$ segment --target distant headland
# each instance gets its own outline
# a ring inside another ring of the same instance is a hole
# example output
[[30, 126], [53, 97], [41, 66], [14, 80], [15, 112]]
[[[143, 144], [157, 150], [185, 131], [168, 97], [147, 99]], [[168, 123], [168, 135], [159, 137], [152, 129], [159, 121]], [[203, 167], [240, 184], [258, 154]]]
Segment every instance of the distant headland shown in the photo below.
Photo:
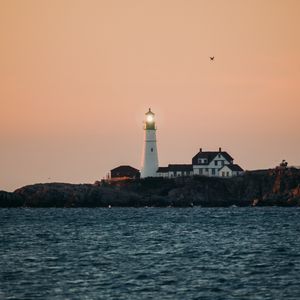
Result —
[[35, 184], [22, 187], [13, 192], [0, 191], [0, 207], [146, 207], [190, 207], [194, 206], [211, 207], [250, 206], [300, 206], [300, 169], [282, 165], [274, 169], [251, 171], [246, 171], [243, 175], [229, 178], [201, 176], [201, 175], [171, 178], [152, 177], [139, 179], [117, 180], [108, 182], [104, 180], [93, 184], [78, 184], [56, 183]]

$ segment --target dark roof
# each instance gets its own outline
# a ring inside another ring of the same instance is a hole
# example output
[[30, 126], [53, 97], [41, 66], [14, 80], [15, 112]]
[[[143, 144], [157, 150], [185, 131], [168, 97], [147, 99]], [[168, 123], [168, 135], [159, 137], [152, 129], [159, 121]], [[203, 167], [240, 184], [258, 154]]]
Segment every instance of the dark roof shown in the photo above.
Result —
[[159, 167], [157, 171], [157, 172], [162, 173], [166, 173], [170, 171], [173, 172], [189, 171], [193, 171], [193, 166], [190, 164], [169, 164], [168, 167]]
[[181, 171], [193, 171], [193, 166], [190, 164], [169, 164], [168, 167], [169, 171], [174, 171], [172, 172]]
[[132, 167], [128, 165], [122, 165], [120, 166], [119, 166], [111, 170], [112, 173], [112, 171], [115, 172], [129, 172], [127, 171], [135, 172], [139, 172], [139, 170]]
[[235, 164], [230, 164], [228, 165], [224, 165], [220, 170], [225, 167], [228, 167], [231, 171], [235, 171], [242, 172], [243, 170], [239, 165]]
[[159, 167], [157, 171], [157, 172], [162, 173], [166, 173], [170, 170], [169, 169], [168, 167]]
[[192, 160], [193, 165], [198, 165], [198, 159], [207, 159], [207, 163], [205, 164], [209, 164], [218, 154], [221, 154], [228, 162], [233, 161], [233, 158], [225, 151], [220, 151], [222, 152], [216, 151], [201, 151], [193, 157]]

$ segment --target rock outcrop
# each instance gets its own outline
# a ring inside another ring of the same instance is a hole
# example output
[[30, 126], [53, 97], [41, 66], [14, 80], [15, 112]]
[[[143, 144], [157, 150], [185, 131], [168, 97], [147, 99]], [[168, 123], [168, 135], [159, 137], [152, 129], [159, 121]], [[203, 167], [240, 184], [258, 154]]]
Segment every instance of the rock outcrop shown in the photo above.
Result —
[[0, 207], [19, 207], [23, 205], [24, 204], [24, 200], [21, 196], [16, 193], [11, 193], [3, 191], [0, 191]]
[[116, 206], [125, 207], [158, 206], [165, 207], [169, 206], [184, 207], [197, 205], [207, 207], [246, 206], [300, 206], [300, 170], [293, 168], [276, 168], [278, 169], [262, 170], [247, 172], [242, 176], [230, 178], [216, 178], [201, 176], [174, 178], [175, 179], [152, 178], [114, 182], [113, 183], [99, 182], [92, 184], [74, 184], [58, 183], [36, 184], [23, 187], [12, 193], [0, 191], [0, 207], [103, 207]]

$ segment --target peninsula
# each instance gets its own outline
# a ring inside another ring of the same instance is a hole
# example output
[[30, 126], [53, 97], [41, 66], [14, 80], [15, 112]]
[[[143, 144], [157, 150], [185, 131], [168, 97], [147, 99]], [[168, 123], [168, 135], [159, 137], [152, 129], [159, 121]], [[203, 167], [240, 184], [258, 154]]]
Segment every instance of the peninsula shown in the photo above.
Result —
[[11, 193], [0, 190], [0, 207], [146, 207], [189, 207], [193, 206], [212, 207], [247, 206], [300, 206], [300, 170], [296, 168], [278, 168], [266, 170], [248, 171], [242, 175], [229, 178], [200, 176], [192, 176], [172, 178], [161, 178], [157, 177], [151, 178], [126, 180], [110, 182], [103, 181], [92, 184], [42, 183], [22, 187]]

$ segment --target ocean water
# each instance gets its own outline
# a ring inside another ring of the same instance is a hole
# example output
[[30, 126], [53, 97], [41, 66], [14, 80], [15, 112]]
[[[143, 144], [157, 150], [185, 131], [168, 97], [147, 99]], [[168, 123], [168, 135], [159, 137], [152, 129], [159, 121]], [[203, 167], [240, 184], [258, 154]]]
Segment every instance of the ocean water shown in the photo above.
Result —
[[115, 208], [37, 209], [0, 209], [0, 299], [174, 299], [286, 299], [300, 299], [300, 209], [271, 207], [265, 208]]

